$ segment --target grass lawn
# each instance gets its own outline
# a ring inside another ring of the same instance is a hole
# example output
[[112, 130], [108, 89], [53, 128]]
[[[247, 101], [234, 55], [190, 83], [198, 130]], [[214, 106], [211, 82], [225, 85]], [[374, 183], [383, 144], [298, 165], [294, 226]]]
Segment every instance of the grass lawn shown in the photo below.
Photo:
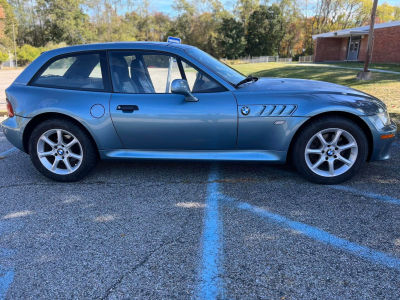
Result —
[[[378, 69], [391, 71], [400, 72], [400, 64], [379, 64], [373, 63], [369, 65], [370, 70], [371, 69]], [[322, 64], [323, 65], [328, 65], [345, 67], [354, 68], [364, 68], [364, 63], [352, 62], [340, 62], [336, 63]]]
[[385, 102], [390, 113], [400, 114], [400, 75], [396, 74], [379, 73], [377, 72], [373, 73], [374, 80], [368, 81], [358, 81], [355, 79], [358, 72], [357, 70], [352, 70], [312, 66], [302, 66], [298, 64], [295, 65], [286, 63], [256, 63], [252, 64], [240, 64], [231, 66], [246, 75], [251, 74], [258, 77], [271, 77], [294, 78], [306, 79], [324, 81], [343, 85], [351, 87], [375, 96]]

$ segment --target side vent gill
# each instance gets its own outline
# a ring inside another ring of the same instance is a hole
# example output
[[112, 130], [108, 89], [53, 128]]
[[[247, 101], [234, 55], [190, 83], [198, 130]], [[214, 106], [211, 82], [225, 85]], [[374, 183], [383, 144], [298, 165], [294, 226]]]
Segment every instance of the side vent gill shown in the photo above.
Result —
[[[267, 106], [263, 106], [263, 109], [262, 112], [258, 115], [263, 116], [289, 116], [293, 113], [296, 108], [296, 105], [265, 105]], [[256, 115], [258, 114], [253, 114]]]

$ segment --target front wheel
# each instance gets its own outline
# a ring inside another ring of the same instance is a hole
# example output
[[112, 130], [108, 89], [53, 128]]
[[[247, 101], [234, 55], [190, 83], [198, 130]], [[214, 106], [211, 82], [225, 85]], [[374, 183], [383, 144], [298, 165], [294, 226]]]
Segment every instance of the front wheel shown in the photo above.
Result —
[[292, 158], [294, 165], [299, 172], [309, 180], [315, 183], [324, 184], [339, 184], [349, 179], [354, 176], [366, 160], [368, 153], [368, 141], [362, 129], [354, 122], [344, 117], [331, 117], [321, 118], [311, 122], [296, 136], [292, 150]]
[[32, 132], [29, 143], [29, 149], [32, 162], [37, 169], [44, 175], [52, 180], [64, 182], [71, 182], [76, 181], [82, 178], [92, 170], [96, 166], [98, 157], [96, 146], [87, 134], [78, 126], [74, 123], [70, 121], [62, 119], [51, 119], [39, 124]]

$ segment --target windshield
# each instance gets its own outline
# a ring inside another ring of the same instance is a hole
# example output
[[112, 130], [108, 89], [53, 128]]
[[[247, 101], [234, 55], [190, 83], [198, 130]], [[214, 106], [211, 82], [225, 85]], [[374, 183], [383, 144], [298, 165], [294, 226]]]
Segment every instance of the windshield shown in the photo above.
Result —
[[196, 60], [198, 61], [218, 75], [233, 85], [235, 85], [245, 78], [245, 76], [237, 71], [221, 62], [215, 58], [202, 51], [197, 48], [193, 47], [186, 50], [186, 53]]

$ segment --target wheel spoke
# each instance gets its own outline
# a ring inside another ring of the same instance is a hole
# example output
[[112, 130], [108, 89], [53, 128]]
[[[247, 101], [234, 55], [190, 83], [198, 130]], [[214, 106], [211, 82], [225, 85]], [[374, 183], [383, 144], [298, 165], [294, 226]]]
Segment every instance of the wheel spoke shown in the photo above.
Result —
[[351, 166], [353, 163], [353, 161], [347, 159], [340, 155], [339, 155], [337, 159], [344, 163], [348, 166]]
[[48, 157], [46, 156], [51, 156], [53, 155], [53, 151], [49, 151], [47, 152], [38, 152], [38, 153], [39, 158]]
[[329, 167], [329, 173], [330, 175], [334, 175], [335, 174], [334, 165], [334, 160], [330, 160], [328, 161]]
[[71, 152], [68, 154], [69, 157], [74, 158], [80, 161], [82, 160], [82, 155], [75, 154]]
[[321, 157], [316, 163], [311, 166], [312, 169], [316, 169], [317, 168], [325, 161], [323, 157]]
[[336, 145], [338, 144], [336, 143], [340, 140], [339, 139], [343, 132], [344, 131], [340, 129], [339, 128], [336, 132], [335, 136], [332, 142], [331, 143], [331, 144]]
[[60, 160], [56, 158], [53, 163], [52, 168], [51, 166], [51, 171], [55, 171], [58, 167], [59, 162]]
[[354, 144], [353, 142], [342, 146], [336, 146], [338, 147], [340, 152], [354, 147], [356, 146], [355, 143]]
[[320, 132], [317, 134], [317, 137], [320, 141], [324, 148], [325, 147], [328, 145], [328, 144]]
[[322, 155], [322, 149], [308, 149], [310, 148], [306, 149], [306, 153], [309, 154], [315, 154]]
[[69, 148], [75, 144], [79, 142], [78, 141], [75, 137], [71, 142], [66, 145], [67, 148]]
[[69, 158], [64, 159], [63, 161], [66, 167], [69, 172], [72, 172], [72, 168], [70, 163], [68, 159]]
[[63, 143], [62, 133], [61, 130], [57, 130], [57, 143], [58, 145], [62, 145]]
[[51, 141], [48, 137], [43, 135], [40, 139], [42, 140], [50, 146], [53, 147], [57, 145], [57, 144]]

